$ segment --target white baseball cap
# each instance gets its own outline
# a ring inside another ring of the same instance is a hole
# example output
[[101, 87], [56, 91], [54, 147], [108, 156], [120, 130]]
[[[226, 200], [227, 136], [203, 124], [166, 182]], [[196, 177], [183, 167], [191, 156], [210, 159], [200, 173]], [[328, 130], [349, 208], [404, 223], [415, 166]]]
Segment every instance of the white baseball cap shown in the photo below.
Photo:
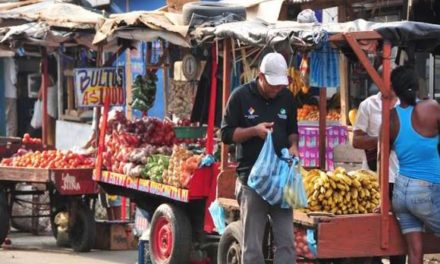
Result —
[[282, 55], [278, 53], [267, 53], [264, 57], [261, 63], [260, 68], [260, 72], [264, 74], [266, 79], [269, 84], [274, 86], [281, 85], [288, 85], [289, 83], [287, 75], [287, 65], [286, 61]]

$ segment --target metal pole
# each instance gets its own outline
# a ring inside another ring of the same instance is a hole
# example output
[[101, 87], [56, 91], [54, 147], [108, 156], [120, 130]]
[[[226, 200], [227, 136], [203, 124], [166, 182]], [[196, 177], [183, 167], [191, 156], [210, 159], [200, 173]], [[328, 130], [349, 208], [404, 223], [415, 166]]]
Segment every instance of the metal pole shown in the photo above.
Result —
[[215, 116], [216, 104], [217, 82], [217, 72], [218, 64], [217, 55], [217, 51], [216, 46], [218, 45], [217, 43], [212, 46], [212, 59], [211, 82], [211, 89], [209, 109], [208, 124], [207, 135], [206, 150], [207, 154], [213, 154], [214, 136]]

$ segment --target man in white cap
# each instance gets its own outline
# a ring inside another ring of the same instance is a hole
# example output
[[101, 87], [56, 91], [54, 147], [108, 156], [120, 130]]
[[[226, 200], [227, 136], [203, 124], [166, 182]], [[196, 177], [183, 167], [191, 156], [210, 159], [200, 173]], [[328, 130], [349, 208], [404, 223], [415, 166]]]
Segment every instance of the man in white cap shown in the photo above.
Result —
[[224, 144], [237, 144], [237, 159], [239, 163], [237, 168], [238, 184], [236, 191], [241, 213], [241, 219], [243, 228], [242, 264], [265, 264], [262, 247], [266, 223], [269, 215], [271, 216], [275, 247], [274, 263], [295, 263], [295, 255], [293, 225], [293, 214], [292, 209], [283, 209], [278, 205], [272, 206], [247, 185], [248, 176], [261, 150], [267, 133], [272, 129], [274, 146], [278, 156], [282, 148], [288, 148], [291, 155], [299, 157], [298, 142], [297, 110], [292, 93], [286, 89], [289, 82], [287, 75], [287, 64], [285, 58], [280, 53], [269, 53], [263, 57], [260, 67], [260, 73], [256, 79], [235, 89], [230, 96], [222, 122], [221, 129], [221, 136]]

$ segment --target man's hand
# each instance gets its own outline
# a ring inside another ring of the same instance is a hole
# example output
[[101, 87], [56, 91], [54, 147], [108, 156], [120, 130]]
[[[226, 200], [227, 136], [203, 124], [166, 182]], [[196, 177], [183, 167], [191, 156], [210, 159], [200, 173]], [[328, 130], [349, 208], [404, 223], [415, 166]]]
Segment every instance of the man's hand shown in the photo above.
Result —
[[255, 135], [263, 139], [265, 139], [268, 133], [272, 128], [274, 124], [273, 122], [264, 122], [259, 124], [254, 127]]

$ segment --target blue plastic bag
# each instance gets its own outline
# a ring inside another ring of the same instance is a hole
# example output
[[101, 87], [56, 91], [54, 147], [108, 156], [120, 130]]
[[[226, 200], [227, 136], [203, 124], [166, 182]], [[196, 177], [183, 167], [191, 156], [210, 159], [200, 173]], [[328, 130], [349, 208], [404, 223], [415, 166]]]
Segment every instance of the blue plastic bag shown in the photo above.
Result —
[[247, 184], [253, 189], [265, 200], [272, 205], [281, 205], [282, 208], [290, 208], [284, 201], [283, 203], [284, 197], [283, 192], [288, 179], [289, 169], [289, 165], [287, 161], [278, 157], [274, 149], [272, 138], [272, 133], [269, 132], [266, 137], [265, 142], [255, 163], [251, 170]]
[[218, 200], [216, 200], [212, 202], [208, 209], [212, 218], [217, 231], [221, 236], [224, 233], [225, 229], [225, 217], [224, 208], [219, 204]]
[[308, 206], [307, 201], [307, 196], [303, 182], [303, 179], [301, 174], [300, 165], [299, 159], [295, 158], [290, 168], [287, 183], [284, 189], [284, 198], [287, 203], [293, 208], [297, 209], [301, 208], [305, 208]]

